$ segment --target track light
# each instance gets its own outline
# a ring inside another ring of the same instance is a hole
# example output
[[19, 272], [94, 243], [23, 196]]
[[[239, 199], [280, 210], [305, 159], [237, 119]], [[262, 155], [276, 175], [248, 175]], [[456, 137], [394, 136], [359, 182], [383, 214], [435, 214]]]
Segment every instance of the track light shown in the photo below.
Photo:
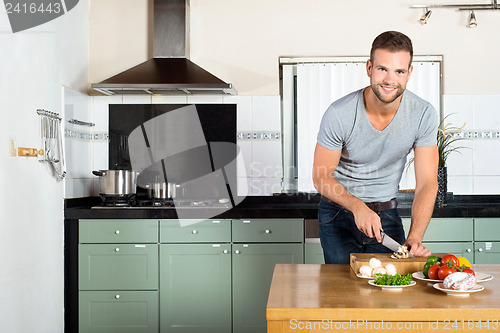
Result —
[[427, 22], [430, 17], [432, 13], [432, 11], [427, 9], [428, 8], [425, 8], [425, 12], [423, 16], [419, 19], [419, 22], [424, 25], [428, 23]]
[[476, 18], [473, 10], [472, 12], [471, 10], [469, 20], [469, 25], [468, 23], [469, 28], [473, 28], [477, 27], [477, 23]]

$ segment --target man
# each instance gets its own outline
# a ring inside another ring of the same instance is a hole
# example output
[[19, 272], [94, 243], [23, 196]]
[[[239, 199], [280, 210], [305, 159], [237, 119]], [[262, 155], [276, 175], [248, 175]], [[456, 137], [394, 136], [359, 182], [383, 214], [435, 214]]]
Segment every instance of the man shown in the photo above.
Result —
[[[349, 264], [349, 253], [367, 252], [371, 253], [392, 252], [380, 243], [382, 230], [401, 244], [405, 244], [414, 256], [429, 256], [430, 252], [422, 243], [423, 236], [432, 214], [437, 190], [437, 176], [438, 154], [436, 143], [437, 125], [437, 114], [431, 104], [405, 89], [413, 69], [411, 64], [413, 53], [411, 40], [401, 32], [390, 31], [380, 34], [373, 42], [370, 57], [365, 66], [370, 80], [370, 86], [350, 94], [332, 103], [323, 115], [314, 156], [313, 175], [314, 186], [322, 196], [318, 212], [320, 228], [320, 237], [326, 263]], [[396, 197], [407, 154], [414, 149], [414, 162], [416, 185], [411, 217], [411, 226], [406, 241], [401, 219], [398, 214]]]

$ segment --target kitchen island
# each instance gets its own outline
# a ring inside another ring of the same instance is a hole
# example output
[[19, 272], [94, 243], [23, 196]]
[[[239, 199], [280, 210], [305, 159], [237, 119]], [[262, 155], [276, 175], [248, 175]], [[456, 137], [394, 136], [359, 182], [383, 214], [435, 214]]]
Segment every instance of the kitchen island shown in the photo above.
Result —
[[425, 281], [417, 280], [416, 285], [397, 291], [384, 290], [368, 284], [368, 280], [357, 277], [348, 265], [278, 264], [275, 268], [266, 310], [268, 333], [319, 332], [422, 332], [430, 333], [447, 332], [491, 332], [500, 330], [500, 287], [498, 283], [500, 276], [500, 265], [474, 265], [474, 269], [478, 272], [490, 274], [494, 279], [481, 283], [485, 290], [462, 297], [451, 296], [434, 288]]

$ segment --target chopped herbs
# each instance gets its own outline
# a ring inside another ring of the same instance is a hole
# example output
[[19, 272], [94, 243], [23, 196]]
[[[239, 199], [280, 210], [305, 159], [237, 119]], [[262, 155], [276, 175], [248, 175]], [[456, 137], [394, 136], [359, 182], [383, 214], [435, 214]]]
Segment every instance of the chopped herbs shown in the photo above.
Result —
[[409, 273], [405, 275], [396, 274], [394, 275], [390, 275], [377, 273], [374, 276], [375, 279], [374, 282], [376, 285], [390, 285], [394, 286], [401, 285], [408, 285], [411, 283], [412, 279], [412, 275]]

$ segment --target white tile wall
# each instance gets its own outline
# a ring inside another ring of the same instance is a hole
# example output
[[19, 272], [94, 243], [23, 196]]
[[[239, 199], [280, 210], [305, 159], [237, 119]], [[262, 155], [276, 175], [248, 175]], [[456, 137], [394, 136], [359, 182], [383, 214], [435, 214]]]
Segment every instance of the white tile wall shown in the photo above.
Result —
[[[97, 125], [91, 130], [100, 133], [108, 133], [108, 105], [124, 103], [158, 103], [173, 104], [196, 103], [226, 103], [237, 104], [237, 133], [244, 133], [245, 137], [237, 141], [240, 151], [237, 171], [238, 195], [270, 195], [281, 190], [282, 165], [281, 160], [281, 138], [273, 134], [281, 134], [281, 113], [279, 96], [125, 96], [87, 97], [90, 104], [90, 118]], [[463, 149], [450, 155], [448, 161], [448, 190], [458, 194], [500, 193], [500, 145], [500, 138], [474, 138], [457, 142]], [[443, 100], [443, 115], [449, 115], [446, 122], [451, 122], [453, 126], [460, 126], [465, 123], [464, 131], [500, 131], [500, 95], [444, 95]], [[92, 170], [108, 168], [108, 144], [104, 141], [81, 142], [71, 141], [69, 147], [77, 151], [69, 153], [68, 167], [72, 172], [66, 185], [67, 197], [75, 196], [96, 195], [98, 183], [91, 174]], [[409, 189], [414, 182], [414, 177], [405, 175], [402, 182]], [[269, 132], [274, 135], [263, 140], [260, 133]], [[78, 103], [85, 105], [85, 101], [79, 95]], [[83, 156], [90, 153], [91, 159], [84, 161]], [[85, 145], [91, 147], [90, 152]]]

